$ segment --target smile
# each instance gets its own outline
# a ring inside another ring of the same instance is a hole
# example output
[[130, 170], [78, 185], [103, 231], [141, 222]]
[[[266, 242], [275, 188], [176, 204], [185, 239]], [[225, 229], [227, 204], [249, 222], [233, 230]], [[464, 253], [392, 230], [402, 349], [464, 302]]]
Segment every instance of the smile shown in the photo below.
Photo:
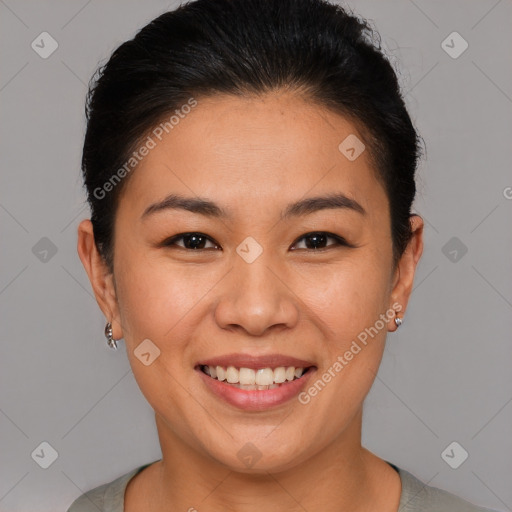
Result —
[[260, 368], [256, 369], [243, 367], [238, 369], [234, 366], [217, 366], [201, 365], [200, 370], [213, 379], [230, 385], [235, 388], [252, 391], [257, 390], [261, 391], [278, 388], [284, 384], [301, 378], [312, 367], [304, 368], [290, 366], [286, 367], [282, 366], [274, 368]]
[[215, 399], [220, 399], [221, 402], [246, 411], [264, 411], [269, 410], [291, 401], [303, 390], [318, 368], [307, 361], [294, 358], [273, 355], [257, 358], [248, 356], [231, 354], [208, 361], [203, 361], [197, 364], [194, 369], [204, 384], [206, 393]]

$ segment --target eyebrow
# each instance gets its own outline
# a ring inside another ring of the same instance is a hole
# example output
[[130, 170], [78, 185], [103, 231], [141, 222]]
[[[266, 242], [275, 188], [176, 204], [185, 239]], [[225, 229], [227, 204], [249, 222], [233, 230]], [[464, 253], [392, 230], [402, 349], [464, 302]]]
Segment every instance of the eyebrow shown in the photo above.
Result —
[[[293, 217], [304, 216], [319, 211], [327, 209], [346, 209], [351, 210], [363, 215], [367, 215], [365, 209], [355, 200], [341, 193], [328, 194], [330, 195], [312, 197], [300, 200], [287, 206], [281, 213], [281, 220], [285, 220]], [[143, 220], [152, 215], [158, 212], [171, 209], [178, 209], [187, 211], [208, 217], [219, 218], [231, 218], [229, 212], [210, 200], [199, 198], [186, 197], [175, 194], [171, 194], [162, 200], [147, 207], [141, 217]]]

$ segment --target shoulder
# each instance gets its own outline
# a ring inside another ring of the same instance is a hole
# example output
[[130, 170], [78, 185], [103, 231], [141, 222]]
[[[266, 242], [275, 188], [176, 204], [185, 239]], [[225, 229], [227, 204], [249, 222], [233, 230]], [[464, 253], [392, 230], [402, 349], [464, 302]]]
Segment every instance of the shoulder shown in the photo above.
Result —
[[399, 507], [399, 512], [451, 512], [455, 511], [460, 512], [499, 512], [493, 510], [474, 505], [460, 497], [447, 491], [426, 484], [421, 481], [411, 473], [401, 468], [397, 468], [402, 482], [402, 490]]
[[151, 464], [147, 464], [138, 467], [110, 482], [104, 484], [88, 491], [77, 498], [68, 509], [67, 512], [123, 512], [124, 506], [124, 496], [125, 490], [130, 479]]

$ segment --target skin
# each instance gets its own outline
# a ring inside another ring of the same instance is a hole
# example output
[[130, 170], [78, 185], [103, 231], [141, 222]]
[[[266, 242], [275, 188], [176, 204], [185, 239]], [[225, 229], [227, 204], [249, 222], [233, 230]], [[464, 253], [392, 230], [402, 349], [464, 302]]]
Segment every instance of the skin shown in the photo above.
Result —
[[[142, 160], [123, 190], [115, 223], [114, 274], [109, 273], [95, 246], [90, 220], [84, 219], [78, 227], [78, 252], [104, 315], [112, 322], [114, 339], [124, 338], [130, 363], [140, 389], [154, 410], [163, 457], [130, 481], [125, 494], [125, 511], [220, 510], [247, 512], [298, 510], [397, 512], [401, 489], [400, 477], [387, 463], [361, 446], [362, 405], [379, 367], [388, 331], [396, 330], [393, 316], [327, 386], [305, 405], [294, 399], [268, 411], [247, 412], [229, 405], [211, 393], [193, 368], [199, 360], [235, 352], [257, 355], [279, 353], [313, 361], [320, 377], [367, 327], [374, 325], [379, 316], [398, 303], [403, 318], [412, 289], [415, 270], [423, 249], [423, 220], [411, 215], [413, 237], [395, 269], [392, 263], [392, 244], [388, 198], [372, 167], [366, 150], [353, 162], [341, 154], [337, 146], [351, 133], [364, 140], [357, 128], [344, 118], [294, 94], [281, 92], [254, 98], [226, 96], [198, 99], [198, 105]], [[230, 212], [231, 219], [211, 218], [183, 210], [166, 210], [142, 220], [144, 209], [172, 193], [209, 199]], [[290, 202], [339, 191], [361, 203], [366, 215], [345, 208], [327, 209], [282, 221], [279, 214]], [[166, 247], [158, 244], [176, 234], [198, 232], [209, 236], [203, 250], [185, 249], [183, 238]], [[145, 367], [133, 352], [147, 337], [162, 351], [152, 364]], [[262, 254], [250, 265], [235, 250], [250, 235], [264, 248]], [[339, 245], [329, 237], [318, 249], [308, 248], [306, 234], [321, 231], [341, 236], [355, 247]], [[262, 456], [250, 469], [236, 455], [248, 440], [256, 446]]]

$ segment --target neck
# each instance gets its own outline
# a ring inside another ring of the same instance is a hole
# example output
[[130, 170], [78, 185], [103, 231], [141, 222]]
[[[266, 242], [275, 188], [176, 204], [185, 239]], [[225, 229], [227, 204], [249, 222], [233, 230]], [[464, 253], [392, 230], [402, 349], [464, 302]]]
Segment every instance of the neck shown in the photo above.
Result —
[[126, 503], [136, 503], [138, 499], [150, 510], [161, 511], [172, 509], [189, 511], [220, 510], [241, 512], [280, 511], [301, 512], [320, 509], [326, 512], [338, 512], [343, 511], [358, 512], [378, 508], [384, 512], [398, 510], [400, 487], [400, 479], [394, 470], [386, 463], [361, 446], [362, 409], [361, 409], [340, 436], [313, 456], [289, 469], [279, 472], [246, 473], [234, 471], [183, 442], [171, 431], [162, 418], [156, 415], [156, 422], [162, 450], [162, 460], [147, 468], [146, 481], [130, 487], [131, 493], [126, 492]]

